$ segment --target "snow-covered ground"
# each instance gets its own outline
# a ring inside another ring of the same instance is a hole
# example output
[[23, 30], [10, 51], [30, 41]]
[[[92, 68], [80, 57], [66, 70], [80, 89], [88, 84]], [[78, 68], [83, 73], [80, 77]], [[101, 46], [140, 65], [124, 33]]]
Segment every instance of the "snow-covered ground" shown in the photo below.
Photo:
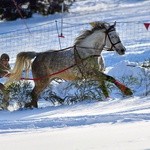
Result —
[[[113, 100], [107, 101], [101, 101], [89, 100], [75, 104], [69, 105], [52, 106], [47, 102], [41, 99], [39, 102], [40, 107], [39, 109], [25, 110], [20, 110], [14, 111], [10, 108], [11, 111], [0, 111], [0, 149], [7, 150], [23, 150], [27, 149], [38, 150], [50, 150], [48, 149], [57, 150], [146, 150], [150, 149], [150, 95], [146, 97], [146, 88], [149, 89], [149, 70], [141, 68], [139, 65], [146, 60], [150, 60], [150, 43], [149, 39], [139, 38], [135, 31], [140, 29], [137, 33], [145, 31], [147, 35], [150, 35], [150, 27], [148, 31], [144, 28], [136, 28], [137, 23], [141, 23], [150, 22], [150, 0], [92, 0], [86, 0], [84, 1], [77, 1], [71, 8], [70, 13], [64, 15], [64, 21], [67, 22], [68, 20], [73, 24], [104, 20], [110, 22], [129, 22], [129, 25], [134, 24], [133, 28], [135, 34], [130, 37], [124, 37], [125, 46], [127, 47], [127, 53], [123, 56], [119, 56], [114, 53], [109, 53], [105, 52], [103, 55], [105, 60], [107, 73], [116, 77], [117, 78], [133, 75], [133, 76], [144, 80], [140, 86], [128, 85], [132, 88], [134, 88], [134, 97], [121, 98], [117, 94], [112, 93]], [[36, 15], [32, 18], [26, 21], [29, 27], [48, 22], [50, 20], [56, 20], [57, 18], [59, 22], [62, 16], [57, 14], [49, 17], [43, 17]], [[21, 19], [13, 22], [0, 22], [0, 33], [16, 29], [25, 28], [25, 27]], [[63, 87], [57, 87], [57, 93], [62, 93]], [[138, 40], [134, 42], [136, 35]], [[120, 29], [121, 33], [126, 32]], [[2, 54], [5, 50], [0, 50]], [[13, 67], [13, 62], [10, 63]]]

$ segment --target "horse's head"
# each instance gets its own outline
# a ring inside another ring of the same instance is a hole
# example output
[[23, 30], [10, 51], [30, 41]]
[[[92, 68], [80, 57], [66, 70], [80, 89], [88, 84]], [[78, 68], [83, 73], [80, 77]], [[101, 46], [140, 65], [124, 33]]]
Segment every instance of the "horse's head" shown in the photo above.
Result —
[[125, 53], [126, 49], [123, 45], [118, 34], [117, 33], [115, 28], [116, 24], [116, 22], [112, 25], [109, 24], [104, 22], [103, 23], [101, 22], [94, 22], [90, 24], [93, 26], [93, 27], [98, 29], [99, 25], [101, 28], [99, 29], [104, 29], [101, 31], [104, 31], [105, 35], [104, 47], [109, 51], [115, 51], [120, 55], [126, 54]]

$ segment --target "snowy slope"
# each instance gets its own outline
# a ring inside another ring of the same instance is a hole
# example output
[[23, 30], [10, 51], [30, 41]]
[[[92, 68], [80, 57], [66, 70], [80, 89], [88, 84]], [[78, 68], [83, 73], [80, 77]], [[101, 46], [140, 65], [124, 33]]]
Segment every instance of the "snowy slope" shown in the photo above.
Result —
[[53, 149], [62, 150], [60, 149], [69, 150], [75, 150], [77, 149], [82, 150], [91, 149], [95, 150], [104, 149], [115, 149], [130, 150], [150, 149], [149, 139], [150, 141], [150, 132], [149, 128], [150, 124], [150, 97], [135, 97], [131, 98], [122, 100], [115, 100], [107, 102], [92, 102], [90, 101], [69, 106], [49, 107], [42, 109], [27, 110], [10, 112], [3, 111], [0, 115], [1, 120], [0, 127], [0, 140], [1, 148], [6, 150], [11, 148], [16, 150], [25, 149], [29, 149], [32, 147], [33, 150], [37, 150], [44, 149], [44, 150]]
[[[139, 87], [135, 87], [135, 93], [133, 97], [121, 98], [112, 93], [113, 100], [101, 102], [92, 100], [89, 100], [75, 104], [69, 105], [53, 106], [41, 99], [39, 102], [40, 108], [31, 110], [3, 111], [0, 111], [0, 149], [7, 150], [23, 150], [27, 149], [38, 150], [50, 150], [48, 149], [57, 150], [125, 150], [146, 150], [150, 149], [150, 96], [145, 96], [145, 84]], [[86, 0], [84, 1], [78, 1], [71, 6], [70, 14], [64, 14], [64, 21], [67, 22], [68, 20], [72, 23], [82, 23], [101, 20], [112, 22], [116, 21], [119, 22], [135, 22], [133, 23], [142, 22], [140, 23], [150, 22], [150, 0], [110, 0], [106, 1], [102, 0]], [[119, 56], [115, 54], [105, 53], [103, 54], [107, 68], [106, 67], [106, 72], [118, 78], [122, 77], [124, 75], [133, 75], [139, 77], [142, 73], [141, 68], [137, 62], [140, 63], [150, 58], [150, 42], [148, 39], [138, 42], [126, 40], [128, 37], [124, 39], [128, 50], [125, 56]], [[26, 21], [29, 27], [48, 22], [50, 20], [61, 19], [61, 15], [57, 14], [55, 16], [43, 17], [36, 15], [32, 18]], [[25, 28], [24, 23], [20, 20], [13, 22], [0, 22], [0, 33], [11, 30]], [[58, 93], [63, 87], [59, 87]], [[141, 32], [143, 32], [144, 28], [141, 28]], [[147, 48], [143, 48], [145, 44]], [[147, 33], [150, 34], [150, 29]], [[10, 107], [10, 110], [14, 109]]]

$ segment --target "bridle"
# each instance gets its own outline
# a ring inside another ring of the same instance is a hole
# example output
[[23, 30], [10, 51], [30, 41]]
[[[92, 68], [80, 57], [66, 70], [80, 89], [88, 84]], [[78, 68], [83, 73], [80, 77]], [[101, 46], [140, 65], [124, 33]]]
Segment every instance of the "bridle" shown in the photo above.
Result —
[[[113, 43], [109, 34], [111, 32], [115, 31], [114, 25], [110, 26], [107, 30], [105, 27], [106, 31], [104, 32], [105, 34], [105, 38], [104, 42], [100, 48], [99, 49], [104, 49], [104, 48], [108, 51], [114, 51], [113, 48], [117, 49], [116, 46], [118, 43], [121, 43], [120, 39], [115, 43]], [[83, 64], [83, 60], [87, 59], [91, 57], [95, 58], [94, 57], [98, 58], [100, 55], [92, 55], [84, 59], [81, 57], [78, 51], [78, 48], [94, 49], [99, 50], [97, 49], [99, 48], [87, 47], [74, 45], [73, 48], [74, 49], [75, 63], [79, 70], [83, 77], [84, 75], [84, 74], [82, 70], [82, 68], [80, 68], [79, 64]], [[107, 36], [111, 44], [111, 47], [109, 48], [105, 48], [107, 38]]]
[[[105, 49], [107, 49], [107, 51], [114, 51], [113, 48], [117, 49], [116, 46], [118, 43], [121, 43], [120, 39], [115, 43], [113, 43], [109, 34], [111, 32], [115, 31], [114, 25], [110, 26], [107, 30], [106, 28], [105, 35], [105, 39], [104, 43], [105, 43], [104, 45]], [[111, 44], [111, 46], [112, 47], [108, 48], [105, 47], [106, 44], [106, 42], [107, 36]]]
[[[74, 46], [77, 51], [77, 48], [81, 48], [92, 49], [98, 50], [98, 49], [102, 50], [100, 49], [105, 49], [107, 51], [114, 51], [113, 48], [116, 49], [117, 49], [116, 46], [118, 43], [122, 43], [121, 42], [120, 38], [116, 43], [113, 43], [109, 34], [111, 32], [115, 31], [114, 25], [111, 25], [108, 29], [104, 28], [107, 30], [104, 31], [105, 35], [105, 39], [104, 42], [100, 48], [87, 47], [75, 45]], [[107, 36], [111, 44], [111, 47], [109, 48], [104, 46], [106, 46], [106, 42]]]

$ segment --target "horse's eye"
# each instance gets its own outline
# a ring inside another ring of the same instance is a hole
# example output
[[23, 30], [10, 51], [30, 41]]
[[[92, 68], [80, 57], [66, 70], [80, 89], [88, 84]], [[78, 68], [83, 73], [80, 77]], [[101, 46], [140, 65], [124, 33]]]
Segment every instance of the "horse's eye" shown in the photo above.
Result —
[[113, 37], [118, 38], [118, 36], [116, 35]]
[[116, 38], [115, 35], [111, 35], [111, 38]]

